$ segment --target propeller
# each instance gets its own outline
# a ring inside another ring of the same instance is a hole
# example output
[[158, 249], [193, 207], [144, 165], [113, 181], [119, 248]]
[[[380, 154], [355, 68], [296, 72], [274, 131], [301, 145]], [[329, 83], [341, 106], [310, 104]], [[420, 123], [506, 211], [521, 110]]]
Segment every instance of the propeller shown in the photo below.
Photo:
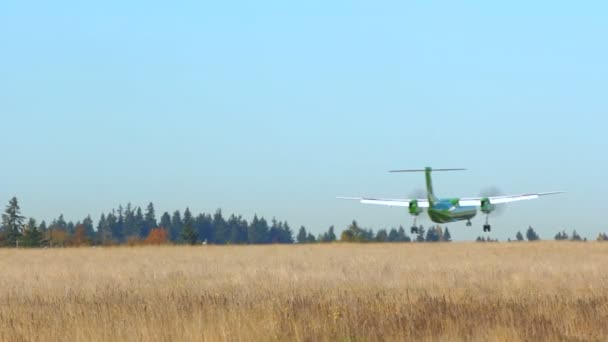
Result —
[[[497, 187], [495, 186], [484, 187], [480, 192], [480, 197], [488, 197], [501, 196], [505, 195], [505, 193]], [[505, 209], [505, 205], [503, 204], [497, 204], [499, 205], [495, 205], [495, 209], [493, 210], [493, 214], [498, 215], [500, 215], [504, 213]]]
[[427, 197], [427, 192], [422, 188], [418, 188], [416, 189], [415, 189], [409, 193], [409, 198], [414, 199], [426, 199]]

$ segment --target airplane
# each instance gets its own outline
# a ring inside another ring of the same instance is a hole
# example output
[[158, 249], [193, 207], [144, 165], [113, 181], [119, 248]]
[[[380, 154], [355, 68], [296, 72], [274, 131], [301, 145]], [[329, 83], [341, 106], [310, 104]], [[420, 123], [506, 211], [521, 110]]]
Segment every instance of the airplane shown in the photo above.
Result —
[[357, 200], [365, 204], [371, 204], [402, 207], [407, 207], [410, 215], [414, 216], [414, 222], [411, 228], [411, 234], [418, 234], [418, 228], [416, 222], [417, 218], [426, 209], [431, 220], [436, 223], [448, 223], [467, 220], [466, 226], [469, 227], [472, 225], [470, 220], [477, 215], [477, 207], [486, 216], [485, 223], [483, 227], [483, 232], [491, 232], [491, 227], [488, 222], [490, 213], [494, 211], [497, 205], [518, 201], [536, 199], [542, 196], [564, 193], [563, 191], [559, 191], [501, 196], [460, 198], [437, 198], [434, 193], [431, 176], [431, 172], [444, 171], [460, 171], [467, 170], [462, 168], [446, 169], [433, 169], [429, 166], [424, 169], [404, 170], [393, 170], [388, 172], [425, 172], [426, 183], [427, 198], [419, 199], [389, 199], [362, 197], [337, 197], [338, 199]]

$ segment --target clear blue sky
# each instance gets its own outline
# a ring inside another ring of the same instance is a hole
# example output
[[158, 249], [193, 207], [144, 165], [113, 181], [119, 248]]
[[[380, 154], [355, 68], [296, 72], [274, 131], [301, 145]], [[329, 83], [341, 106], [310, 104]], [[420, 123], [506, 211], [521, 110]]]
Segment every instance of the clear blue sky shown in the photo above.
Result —
[[[0, 2], [0, 89], [1, 155], [0, 200], [19, 196], [24, 214], [49, 221], [60, 213], [75, 221], [90, 213], [96, 221], [100, 213], [127, 202], [143, 206], [153, 200], [159, 212], [189, 207], [196, 212], [211, 212], [218, 208], [250, 218], [255, 214], [287, 220], [295, 229], [302, 224], [317, 234], [332, 224], [341, 230], [354, 218], [367, 227], [411, 226], [411, 217], [403, 210], [335, 200], [336, 195], [406, 197], [423, 186], [423, 175], [387, 174], [389, 168], [466, 167], [469, 172], [436, 174], [435, 187], [440, 196], [476, 196], [482, 188], [495, 185], [507, 193], [566, 190], [568, 194], [511, 205], [503, 215], [494, 219], [492, 236], [504, 239], [531, 225], [546, 239], [561, 229], [575, 229], [591, 238], [608, 229], [605, 218], [608, 168], [606, 130], [608, 126], [608, 6], [605, 1], [571, 2], [542, 1], [478, 2], [395, 1], [215, 2], [105, 1], [96, 3], [77, 1], [8, 1]], [[481, 234], [482, 217], [475, 218], [473, 229], [459, 223], [448, 225], [455, 239], [471, 239]]]

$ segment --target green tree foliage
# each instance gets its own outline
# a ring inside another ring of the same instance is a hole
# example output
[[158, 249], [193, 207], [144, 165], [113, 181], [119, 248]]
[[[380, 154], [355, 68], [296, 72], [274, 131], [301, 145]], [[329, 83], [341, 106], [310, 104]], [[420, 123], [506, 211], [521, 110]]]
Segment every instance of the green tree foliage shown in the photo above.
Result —
[[388, 240], [388, 234], [386, 230], [387, 229], [379, 229], [376, 235], [376, 241], [379, 242], [387, 242]]
[[608, 234], [604, 233], [599, 233], [597, 239], [595, 240], [600, 241], [608, 241]]
[[297, 242], [301, 244], [304, 243], [308, 242], [307, 239], [308, 235], [304, 226], [301, 226], [297, 235]]
[[[213, 222], [212, 218], [210, 214], [199, 214], [195, 220], [195, 226], [200, 240], [206, 242], [210, 243], [214, 241], [214, 231]], [[247, 240], [247, 233], [245, 230], [243, 239], [244, 237], [245, 243]]]
[[345, 242], [365, 242], [373, 240], [373, 231], [371, 235], [370, 232], [360, 228], [354, 219], [347, 229], [342, 232], [340, 241]]
[[444, 229], [443, 237], [443, 241], [450, 242], [452, 241], [451, 235], [448, 228], [446, 227], [445, 231]]
[[[247, 221], [242, 218], [242, 216], [238, 216], [234, 215], [231, 215], [226, 223], [230, 235], [229, 239], [229, 243], [234, 244], [244, 244], [248, 243], [248, 225]], [[273, 225], [274, 227], [274, 220]]]
[[193, 221], [191, 216], [189, 220], [186, 220], [186, 215], [184, 212], [184, 228], [181, 232], [181, 240], [191, 245], [195, 245], [198, 239], [198, 236], [195, 231], [193, 225], [194, 225], [194, 221]]
[[519, 230], [516, 235], [516, 240], [519, 241], [524, 241], [524, 238], [521, 232]]
[[143, 222], [144, 220], [142, 231], [141, 229], [140, 235], [142, 238], [146, 238], [149, 234], [151, 230], [157, 227], [156, 215], [154, 206], [152, 202], [150, 202], [147, 207], [144, 215]]
[[530, 226], [526, 232], [526, 237], [528, 241], [535, 241], [540, 240], [540, 237], [538, 235], [531, 226]]
[[23, 226], [25, 217], [21, 215], [19, 203], [17, 198], [13, 197], [9, 202], [2, 217], [2, 225], [4, 233], [4, 239], [5, 243], [9, 246], [15, 246], [20, 239], [22, 235]]
[[554, 238], [556, 240], [568, 240], [569, 238], [568, 234], [564, 231], [557, 233]]
[[222, 214], [221, 209], [218, 209], [213, 216], [214, 235], [212, 243], [223, 244], [229, 242], [231, 233]]
[[308, 233], [306, 240], [307, 243], [314, 243], [316, 242], [316, 238], [315, 237], [312, 233]]
[[171, 224], [168, 230], [169, 234], [169, 239], [172, 241], [178, 241], [179, 237], [179, 235], [183, 227], [183, 224], [180, 211], [176, 210], [173, 214], [171, 218]]
[[42, 233], [36, 223], [36, 219], [30, 218], [27, 224], [23, 234], [22, 241], [22, 245], [25, 247], [40, 247], [41, 243], [42, 243], [43, 237]]

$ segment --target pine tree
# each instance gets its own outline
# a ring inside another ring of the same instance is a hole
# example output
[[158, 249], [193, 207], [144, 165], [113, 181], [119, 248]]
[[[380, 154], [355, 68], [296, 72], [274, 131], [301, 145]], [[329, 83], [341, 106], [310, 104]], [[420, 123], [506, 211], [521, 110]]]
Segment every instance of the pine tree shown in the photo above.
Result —
[[9, 202], [9, 203], [6, 207], [5, 212], [2, 216], [2, 226], [5, 232], [5, 240], [9, 247], [16, 246], [17, 242], [21, 239], [23, 226], [25, 217], [21, 215], [20, 209], [17, 198], [13, 197]]
[[168, 231], [171, 227], [171, 217], [169, 213], [167, 212], [166, 212], [161, 216], [160, 227], [167, 230]]
[[334, 225], [330, 226], [328, 230], [327, 237], [328, 242], [332, 242], [336, 241], [336, 235], [334, 231]]
[[386, 230], [387, 229], [379, 229], [376, 235], [376, 241], [379, 242], [387, 242], [388, 240], [388, 234]]
[[528, 240], [529, 241], [533, 241], [540, 240], [539, 236], [537, 234], [531, 226], [530, 226], [527, 231], [526, 233], [526, 237]]
[[147, 237], [151, 231], [153, 229], [157, 227], [157, 223], [156, 218], [154, 206], [152, 202], [150, 202], [147, 207], [146, 211], [144, 215], [144, 222], [143, 229], [141, 232], [142, 237]]
[[112, 239], [112, 235], [111, 226], [109, 222], [106, 218], [105, 214], [102, 213], [97, 227], [98, 241], [100, 243], [103, 245], [107, 245], [111, 243]]
[[214, 241], [212, 242], [219, 244], [224, 244], [228, 241], [230, 237], [230, 233], [227, 227], [226, 221], [223, 217], [221, 209], [217, 209], [213, 217], [213, 221]]
[[143, 213], [141, 207], [137, 207], [134, 217], [134, 227], [133, 236], [136, 236], [141, 239], [145, 239], [147, 236], [149, 232], [147, 230], [146, 224]]
[[388, 241], [391, 242], [395, 242], [399, 241], [399, 235], [396, 229], [394, 228], [392, 228], [389, 232], [388, 237]]
[[40, 247], [42, 240], [42, 234], [38, 228], [36, 224], [36, 219], [30, 218], [24, 232], [23, 238], [23, 246], [28, 247]]
[[82, 224], [85, 229], [85, 233], [87, 237], [90, 241], [93, 241], [95, 237], [95, 232], [94, 228], [93, 221], [90, 215], [86, 215], [88, 216], [83, 219]]
[[280, 223], [281, 235], [281, 242], [284, 243], [292, 244], [294, 243], [293, 234], [292, 230], [287, 222], [283, 222], [285, 223]]
[[311, 243], [315, 243], [316, 241], [316, 239], [312, 233], [308, 233], [306, 240], [306, 242]]
[[[196, 242], [198, 238], [196, 232], [192, 226], [192, 220], [188, 220], [188, 221], [184, 220], [184, 227], [182, 231], [181, 232], [181, 237], [183, 241], [192, 245], [196, 245]], [[184, 217], [185, 219], [186, 215], [184, 212]]]
[[[195, 227], [200, 240], [204, 242], [213, 242], [214, 237], [213, 236], [213, 224], [211, 216], [208, 214], [199, 214], [195, 220]], [[247, 243], [247, 225], [245, 220], [245, 225], [243, 235], [243, 243]]]
[[171, 220], [171, 224], [169, 228], [169, 236], [170, 240], [175, 242], [179, 239], [181, 231], [183, 227], [183, 223], [181, 218], [181, 214], [179, 210], [176, 210], [173, 214]]
[[517, 242], [518, 241], [524, 241], [524, 238], [521, 232], [519, 230], [516, 235]]
[[308, 242], [307, 239], [307, 237], [308, 235], [304, 226], [301, 226], [298, 233], [297, 238], [297, 242], [301, 244], [304, 243]]
[[448, 228], [446, 226], [446, 228], [443, 234], [443, 240], [447, 242], [451, 242], [452, 241], [451, 239], [451, 235]]
[[437, 232], [437, 227], [433, 226], [434, 227], [429, 228], [426, 234], [425, 242], [438, 242], [439, 240], [439, 235]]

